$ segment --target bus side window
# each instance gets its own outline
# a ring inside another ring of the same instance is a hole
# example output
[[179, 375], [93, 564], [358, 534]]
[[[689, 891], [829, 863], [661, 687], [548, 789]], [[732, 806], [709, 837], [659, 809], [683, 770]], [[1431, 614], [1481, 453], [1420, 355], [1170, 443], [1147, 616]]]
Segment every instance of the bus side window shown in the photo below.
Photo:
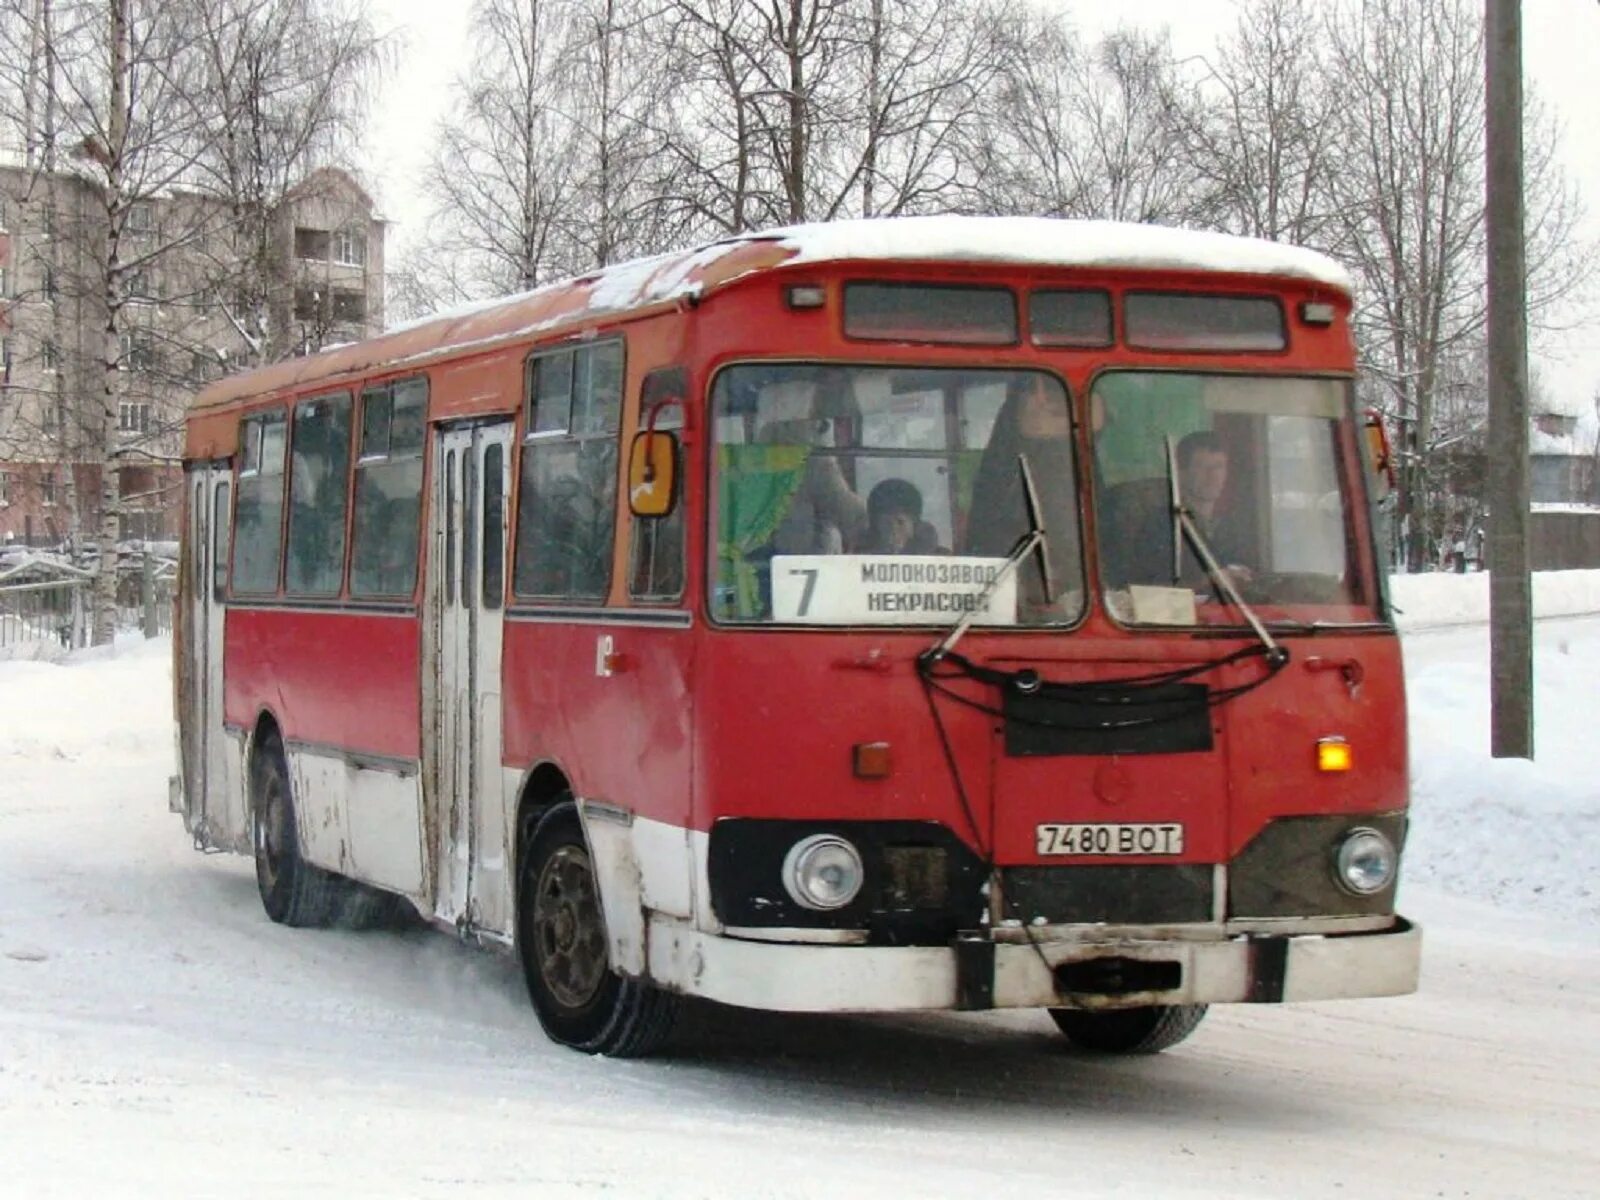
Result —
[[290, 464], [290, 502], [285, 590], [291, 594], [327, 596], [338, 595], [343, 582], [352, 398], [346, 393], [306, 400], [295, 407]]
[[451, 450], [446, 454], [444, 511], [443, 518], [445, 529], [444, 571], [445, 577], [445, 602], [447, 606], [455, 605], [455, 584], [457, 521], [455, 517], [457, 476], [456, 451]]
[[217, 485], [214, 491], [214, 509], [212, 527], [213, 548], [212, 571], [212, 587], [214, 600], [221, 604], [226, 598], [227, 573], [228, 569], [232, 512], [230, 504], [231, 486], [226, 481]]
[[482, 467], [484, 480], [482, 564], [482, 604], [485, 609], [492, 610], [501, 608], [504, 591], [503, 567], [504, 563], [504, 449], [498, 442], [485, 447]]
[[286, 414], [281, 410], [256, 415], [241, 423], [241, 464], [239, 473], [232, 581], [234, 593], [267, 594], [278, 591], [282, 554], [282, 523]]
[[193, 497], [190, 508], [193, 584], [194, 592], [197, 597], [205, 585], [203, 576], [204, 562], [201, 541], [205, 531], [204, 522], [204, 483], [198, 480], [193, 487]]
[[[684, 585], [684, 504], [681, 492], [686, 478], [680, 442], [676, 473], [680, 494], [670, 513], [663, 517], [632, 517], [630, 576], [630, 596], [638, 599], [652, 601], [672, 601], [682, 596]], [[658, 431], [682, 430], [687, 392], [687, 374], [682, 367], [652, 371], [643, 381], [640, 409], [641, 430], [649, 422], [652, 408], [661, 405], [655, 412], [653, 428]], [[662, 403], [674, 397], [677, 403]]]
[[350, 583], [351, 596], [382, 597], [409, 597], [414, 590], [417, 571], [427, 393], [426, 380], [412, 379], [365, 390], [362, 397], [361, 444], [357, 461]]
[[609, 588], [615, 516], [619, 432], [624, 359], [622, 342], [614, 341], [550, 353], [531, 360], [528, 385], [529, 407], [522, 450], [513, 583], [515, 595], [526, 598], [603, 601]]

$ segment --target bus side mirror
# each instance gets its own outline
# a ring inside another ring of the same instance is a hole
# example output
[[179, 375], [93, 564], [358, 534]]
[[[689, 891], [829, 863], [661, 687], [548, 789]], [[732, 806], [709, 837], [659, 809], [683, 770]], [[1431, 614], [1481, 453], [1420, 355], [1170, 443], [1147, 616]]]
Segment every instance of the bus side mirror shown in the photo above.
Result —
[[637, 517], [666, 517], [673, 511], [677, 497], [676, 467], [678, 460], [678, 443], [676, 435], [670, 432], [653, 430], [636, 433], [632, 443], [628, 471], [630, 511]]
[[1376, 410], [1368, 409], [1365, 414], [1364, 432], [1366, 440], [1375, 498], [1381, 501], [1396, 489], [1397, 482], [1392, 449], [1381, 416]]

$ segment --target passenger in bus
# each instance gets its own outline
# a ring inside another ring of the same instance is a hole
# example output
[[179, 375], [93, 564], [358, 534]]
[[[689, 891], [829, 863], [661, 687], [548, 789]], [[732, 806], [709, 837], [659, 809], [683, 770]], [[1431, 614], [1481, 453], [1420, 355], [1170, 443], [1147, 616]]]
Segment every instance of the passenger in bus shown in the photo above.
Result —
[[833, 445], [835, 421], [848, 416], [851, 405], [842, 381], [809, 374], [776, 381], [762, 388], [757, 407], [765, 422], [755, 435], [758, 443], [810, 447], [799, 484], [771, 538], [771, 551], [776, 554], [835, 554], [860, 541], [867, 532], [867, 508], [845, 478], [838, 455], [825, 451]]
[[[1237, 587], [1251, 582], [1256, 566], [1249, 532], [1239, 514], [1226, 506], [1230, 464], [1228, 444], [1214, 431], [1199, 431], [1186, 435], [1175, 447], [1180, 497], [1209, 549]], [[1136, 540], [1139, 565], [1133, 581], [1160, 584], [1173, 584], [1172, 517], [1169, 504], [1163, 503], [1145, 516]], [[1186, 537], [1177, 583], [1202, 589], [1208, 586], [1207, 572]]]
[[964, 553], [992, 557], [1007, 556], [1030, 527], [1018, 459], [1025, 456], [1038, 497], [1055, 595], [1045, 596], [1037, 565], [1024, 564], [1021, 569], [1021, 596], [1035, 605], [1057, 606], [1068, 593], [1081, 592], [1083, 584], [1078, 524], [1071, 413], [1062, 387], [1045, 374], [1019, 372], [1012, 380], [976, 473], [964, 544]]
[[916, 486], [901, 478], [887, 478], [874, 486], [867, 498], [868, 527], [865, 540], [857, 549], [858, 553], [918, 555], [949, 554], [948, 549], [939, 545], [937, 532], [931, 524], [922, 520], [923, 498]]

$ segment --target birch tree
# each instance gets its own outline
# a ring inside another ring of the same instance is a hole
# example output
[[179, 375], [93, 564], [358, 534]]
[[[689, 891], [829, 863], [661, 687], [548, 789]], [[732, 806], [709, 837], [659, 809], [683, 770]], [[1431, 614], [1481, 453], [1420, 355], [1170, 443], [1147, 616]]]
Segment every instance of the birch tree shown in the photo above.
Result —
[[579, 188], [584, 202], [575, 209], [569, 228], [584, 271], [660, 250], [681, 232], [681, 223], [659, 199], [664, 178], [659, 170], [666, 142], [665, 110], [677, 94], [676, 82], [664, 70], [658, 42], [664, 30], [663, 10], [647, 0], [580, 0], [572, 19], [572, 28], [564, 54], [570, 74], [569, 118], [576, 137]]
[[681, 85], [679, 101], [665, 117], [664, 153], [671, 169], [658, 194], [663, 205], [680, 214], [685, 225], [711, 235], [736, 233], [774, 222], [780, 209], [774, 166], [766, 152], [770, 77], [754, 49], [758, 27], [754, 6], [747, 0], [674, 0], [666, 18], [665, 36], [670, 73]]
[[1207, 223], [1234, 233], [1332, 249], [1341, 237], [1335, 210], [1335, 172], [1338, 168], [1340, 123], [1333, 116], [1341, 91], [1323, 53], [1322, 16], [1325, 6], [1306, 0], [1248, 0], [1232, 33], [1224, 37], [1202, 72], [1185, 131], [1185, 151], [1192, 174], [1203, 192], [1202, 203]]
[[92, 639], [98, 644], [111, 640], [115, 628], [119, 525], [121, 513], [120, 472], [129, 449], [120, 434], [120, 402], [126, 390], [125, 371], [139, 369], [148, 335], [132, 312], [150, 270], [171, 246], [162, 230], [142, 222], [151, 201], [169, 191], [192, 171], [202, 127], [184, 96], [193, 89], [190, 30], [178, 7], [139, 6], [128, 0], [58, 7], [52, 34], [52, 57], [58, 68], [62, 133], [78, 171], [89, 179], [99, 206], [95, 216], [100, 235], [84, 285], [86, 301], [98, 304], [100, 328], [99, 343], [91, 352], [90, 369], [98, 380], [93, 401], [86, 396], [81, 420], [94, 434], [94, 459], [100, 467], [96, 573], [93, 591]]
[[1007, 23], [1003, 75], [994, 91], [983, 137], [973, 152], [980, 165], [973, 206], [992, 212], [1171, 223], [1193, 220], [1202, 212], [1204, 191], [1183, 150], [1183, 135], [1195, 122], [1185, 107], [1192, 93], [1184, 86], [1165, 35], [1120, 29], [1086, 46], [1062, 18], [1025, 12]]
[[562, 51], [568, 35], [568, 7], [559, 0], [477, 0], [471, 25], [473, 68], [457, 80], [451, 118], [440, 127], [425, 183], [433, 208], [432, 231], [403, 270], [416, 294], [408, 299], [413, 308], [530, 288], [575, 266], [562, 232], [578, 185], [581, 148], [576, 133], [560, 104], [563, 84]]
[[[329, 16], [345, 10], [334, 0], [6, 0], [0, 11], [0, 79], [21, 80], [5, 92], [48, 201], [37, 241], [60, 259], [36, 270], [70, 317], [61, 326], [96, 331], [77, 345], [56, 340], [58, 398], [51, 433], [63, 457], [99, 472], [99, 497], [91, 535], [97, 550], [93, 637], [108, 641], [115, 621], [118, 540], [125, 510], [127, 470], [171, 464], [161, 445], [177, 429], [192, 354], [219, 312], [227, 313], [249, 278], [273, 268], [261, 255], [286, 180], [332, 149], [330, 133], [350, 114], [348, 83], [371, 41], [360, 18], [338, 27], [351, 36], [332, 37]], [[260, 361], [283, 350], [242, 321], [244, 361]], [[229, 275], [195, 282], [187, 267], [204, 248]]]
[[90, 231], [55, 178], [59, 163], [57, 65], [55, 50], [55, 0], [6, 0], [0, 8], [0, 141], [20, 145], [24, 182], [21, 193], [3, 198], [12, 205], [10, 278], [13, 306], [6, 323], [19, 334], [5, 363], [7, 402], [0, 406], [0, 458], [43, 460], [62, 487], [63, 520], [57, 536], [75, 534], [80, 510], [75, 464], [86, 456], [82, 415], [68, 399], [81, 391], [85, 357], [69, 309], [82, 287], [75, 286], [82, 273], [74, 251]]
[[260, 365], [292, 353], [290, 253], [279, 216], [293, 188], [318, 168], [350, 159], [370, 86], [384, 62], [384, 48], [363, 8], [335, 0], [178, 0], [190, 6], [198, 84], [186, 102], [205, 121], [191, 186], [214, 203], [195, 207], [194, 243], [207, 267], [193, 282], [199, 295], [171, 299], [202, 299], [208, 316], [220, 312], [239, 339], [243, 365]]
[[850, 9], [843, 33], [843, 95], [838, 98], [839, 109], [820, 125], [817, 177], [821, 216], [875, 216], [936, 211], [957, 207], [973, 173], [963, 149], [976, 135], [985, 115], [984, 98], [999, 74], [1001, 41], [997, 34], [1012, 5], [967, 0], [866, 0]]
[[[1429, 562], [1452, 520], [1453, 489], [1435, 467], [1462, 435], [1460, 414], [1442, 426], [1439, 419], [1448, 380], [1479, 354], [1486, 312], [1483, 175], [1483, 34], [1480, 8], [1460, 0], [1418, 6], [1401, 0], [1368, 0], [1336, 11], [1328, 21], [1329, 69], [1339, 81], [1338, 163], [1330, 178], [1339, 216], [1338, 250], [1358, 276], [1357, 332], [1364, 372], [1379, 404], [1399, 426], [1399, 520], [1410, 570]], [[1575, 238], [1576, 204], [1555, 163], [1555, 135], [1533, 102], [1525, 140], [1530, 318], [1537, 323], [1550, 306], [1580, 286], [1592, 271], [1592, 253]]]

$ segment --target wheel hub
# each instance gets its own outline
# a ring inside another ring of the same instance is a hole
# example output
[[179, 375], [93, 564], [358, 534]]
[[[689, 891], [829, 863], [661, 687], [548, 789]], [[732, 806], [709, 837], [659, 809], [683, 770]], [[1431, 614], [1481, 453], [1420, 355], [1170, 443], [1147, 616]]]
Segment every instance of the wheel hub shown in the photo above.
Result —
[[270, 889], [276, 882], [286, 837], [286, 808], [279, 782], [274, 776], [265, 783], [255, 826], [255, 837], [259, 870], [264, 884]]
[[556, 850], [544, 864], [538, 879], [533, 918], [534, 945], [540, 977], [558, 1003], [567, 1008], [579, 1009], [591, 1002], [606, 978], [607, 964], [605, 931], [590, 862], [584, 848], [567, 844]]

